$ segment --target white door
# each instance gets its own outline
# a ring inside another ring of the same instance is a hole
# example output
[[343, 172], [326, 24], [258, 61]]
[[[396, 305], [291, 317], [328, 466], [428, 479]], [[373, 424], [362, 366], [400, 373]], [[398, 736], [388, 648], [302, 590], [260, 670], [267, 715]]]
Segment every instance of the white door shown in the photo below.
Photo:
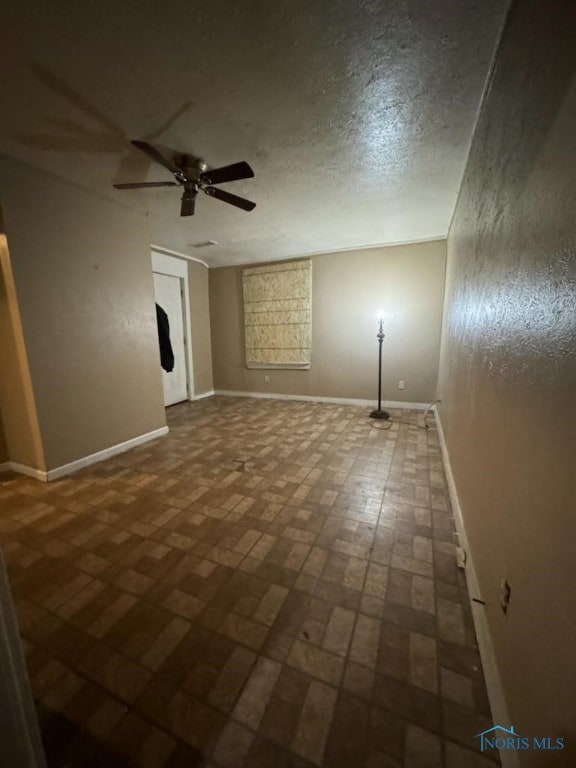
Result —
[[186, 346], [184, 332], [184, 322], [182, 292], [183, 288], [181, 278], [157, 273], [153, 273], [155, 298], [156, 302], [168, 315], [170, 330], [170, 339], [174, 357], [174, 367], [172, 372], [165, 372], [162, 368], [165, 407], [188, 399], [188, 386]]

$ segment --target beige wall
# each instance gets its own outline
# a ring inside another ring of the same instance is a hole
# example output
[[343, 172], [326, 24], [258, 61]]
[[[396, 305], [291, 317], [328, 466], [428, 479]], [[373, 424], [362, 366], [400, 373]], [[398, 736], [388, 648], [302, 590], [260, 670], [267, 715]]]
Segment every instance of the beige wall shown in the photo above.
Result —
[[[210, 302], [215, 389], [348, 398], [373, 399], [377, 398], [377, 311], [382, 309], [393, 314], [387, 326], [383, 349], [383, 399], [410, 402], [431, 402], [435, 400], [445, 265], [445, 240], [420, 244], [316, 255], [312, 257], [312, 364], [310, 370], [247, 370], [244, 364], [244, 353], [241, 267], [210, 269]], [[406, 381], [405, 391], [397, 390], [400, 378]], [[264, 384], [264, 375], [270, 376], [270, 384]]]
[[191, 320], [192, 344], [195, 397], [213, 390], [212, 358], [209, 301], [209, 284], [208, 269], [201, 263], [189, 261], [188, 266], [189, 300]]
[[[19, 164], [0, 157], [0, 196], [9, 243], [10, 255], [47, 470], [162, 427], [165, 423], [158, 354], [147, 217]], [[4, 423], [8, 434], [7, 411], [3, 406]]]
[[[529, 0], [513, 4], [491, 86], [480, 119], [448, 242], [447, 294], [440, 381], [442, 400], [440, 413], [474, 562], [512, 723], [522, 736], [564, 736], [570, 747], [562, 753], [521, 752], [522, 766], [576, 766], [576, 612], [575, 565], [576, 539], [574, 479], [575, 433], [575, 345], [574, 284], [576, 244], [575, 191], [576, 82], [574, 72], [574, 3], [566, 0], [551, 4]], [[506, 617], [498, 606], [499, 584], [505, 576], [511, 585], [511, 607]]]

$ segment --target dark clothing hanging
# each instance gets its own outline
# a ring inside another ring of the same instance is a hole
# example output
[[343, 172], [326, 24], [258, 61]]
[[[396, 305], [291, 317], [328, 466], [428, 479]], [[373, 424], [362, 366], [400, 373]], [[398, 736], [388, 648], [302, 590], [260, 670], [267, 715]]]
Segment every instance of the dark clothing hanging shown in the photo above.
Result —
[[170, 332], [168, 316], [164, 310], [156, 303], [156, 312], [158, 332], [161, 366], [166, 372], [171, 372], [174, 367], [174, 356], [170, 340]]

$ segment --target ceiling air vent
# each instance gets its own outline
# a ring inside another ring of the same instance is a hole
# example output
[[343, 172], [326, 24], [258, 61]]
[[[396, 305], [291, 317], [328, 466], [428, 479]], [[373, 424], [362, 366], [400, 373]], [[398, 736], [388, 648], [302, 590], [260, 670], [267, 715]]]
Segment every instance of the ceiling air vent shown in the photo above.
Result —
[[215, 241], [211, 240], [206, 240], [208, 241], [205, 241], [193, 244], [194, 249], [195, 248], [204, 248], [206, 247], [218, 245], [219, 244]]

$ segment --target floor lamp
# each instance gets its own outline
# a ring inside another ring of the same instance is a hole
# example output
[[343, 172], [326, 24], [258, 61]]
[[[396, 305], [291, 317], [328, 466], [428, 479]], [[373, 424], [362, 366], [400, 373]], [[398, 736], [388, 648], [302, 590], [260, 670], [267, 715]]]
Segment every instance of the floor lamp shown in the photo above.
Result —
[[379, 326], [377, 336], [379, 346], [378, 363], [378, 408], [370, 413], [370, 418], [385, 420], [390, 418], [390, 414], [381, 408], [381, 394], [382, 372], [382, 345], [385, 335], [383, 331], [383, 317], [379, 314], [378, 319]]

